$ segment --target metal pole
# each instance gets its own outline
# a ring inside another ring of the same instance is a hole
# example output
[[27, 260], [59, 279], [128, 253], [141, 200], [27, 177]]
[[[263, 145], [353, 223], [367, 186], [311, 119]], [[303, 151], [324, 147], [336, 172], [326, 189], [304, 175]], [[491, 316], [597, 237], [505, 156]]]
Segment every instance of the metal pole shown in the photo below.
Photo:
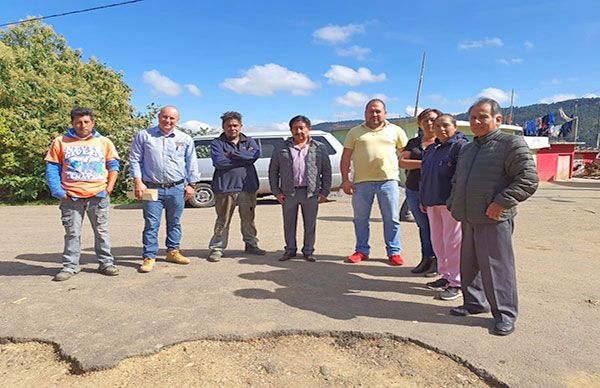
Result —
[[509, 125], [512, 123], [513, 117], [513, 110], [514, 92], [514, 87], [512, 90], [511, 97], [511, 101], [509, 117], [507, 124]]
[[414, 112], [414, 117], [417, 117], [419, 102], [420, 93], [422, 84], [426, 55], [425, 51], [424, 50], [422, 58], [422, 62], [418, 87]]
[[574, 138], [574, 142], [577, 142], [578, 136], [578, 123], [579, 119], [578, 114], [578, 103], [576, 103], [575, 106], [575, 121]]

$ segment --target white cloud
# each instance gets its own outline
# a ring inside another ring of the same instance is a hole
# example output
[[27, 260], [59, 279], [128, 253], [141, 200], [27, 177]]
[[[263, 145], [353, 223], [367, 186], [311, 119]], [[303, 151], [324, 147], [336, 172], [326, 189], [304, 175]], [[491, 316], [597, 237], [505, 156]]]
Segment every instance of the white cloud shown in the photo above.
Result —
[[356, 86], [364, 82], [381, 82], [386, 80], [386, 74], [382, 73], [378, 75], [373, 74], [368, 68], [360, 67], [357, 71], [349, 67], [338, 65], [332, 65], [329, 71], [323, 75], [328, 78], [328, 84]]
[[360, 60], [364, 60], [372, 51], [370, 48], [362, 47], [355, 45], [347, 48], [338, 48], [336, 51], [337, 55], [344, 57], [354, 57]]
[[562, 83], [562, 81], [560, 79], [556, 78], [552, 78], [552, 79], [542, 82], [542, 84], [547, 85], [558, 85]]
[[345, 112], [340, 112], [333, 114], [333, 117], [338, 120], [358, 119], [361, 117], [359, 112], [355, 111], [343, 111]]
[[448, 104], [449, 102], [449, 100], [443, 96], [439, 94], [432, 94], [427, 96], [428, 99], [437, 104], [444, 105]]
[[[407, 105], [405, 108], [405, 114], [408, 116], [413, 117], [415, 109], [415, 107], [411, 105]], [[424, 108], [418, 108], [417, 111], [417, 115], [424, 110], [422, 109]]]
[[458, 47], [460, 50], [464, 50], [487, 47], [499, 47], [503, 46], [503, 42], [500, 38], [496, 37], [497, 38], [487, 38], [482, 40], [470, 41], [465, 41], [459, 44]]
[[[477, 96], [478, 98], [485, 97], [491, 98], [495, 100], [500, 104], [506, 103], [510, 103], [511, 97], [511, 93], [502, 90], [497, 88], [490, 87], [482, 90]], [[515, 92], [515, 99], [517, 98], [517, 94]]]
[[304, 74], [292, 71], [277, 64], [271, 63], [263, 65], [256, 65], [250, 69], [244, 72], [242, 77], [225, 79], [221, 84], [222, 87], [229, 89], [239, 94], [249, 94], [257, 96], [270, 96], [279, 91], [289, 91], [293, 95], [307, 95], [313, 90], [318, 88], [319, 84], [313, 81]]
[[588, 93], [584, 95], [583, 94], [582, 98], [598, 98], [599, 96], [593, 93]]
[[152, 92], [156, 94], [165, 94], [171, 96], [178, 96], [181, 92], [181, 86], [167, 77], [160, 74], [157, 70], [154, 69], [149, 71], [145, 71], [143, 74], [143, 82], [148, 84], [152, 87]]
[[361, 93], [353, 91], [349, 91], [344, 95], [336, 98], [335, 101], [337, 105], [340, 105], [354, 107], [359, 107], [365, 105], [369, 98], [366, 94]]
[[534, 45], [533, 43], [529, 41], [525, 41], [524, 43], [524, 47], [527, 49], [531, 49], [535, 46]]
[[506, 65], [517, 64], [521, 64], [523, 63], [523, 59], [521, 58], [515, 58], [507, 59], [503, 58], [499, 60], [500, 63]]
[[578, 97], [574, 94], [557, 94], [552, 96], [543, 98], [538, 102], [542, 103], [549, 104], [577, 98]]
[[248, 132], [256, 132], [277, 131], [289, 131], [289, 123], [287, 122], [278, 122], [280, 123], [261, 124], [248, 127]]
[[192, 84], [186, 84], [185, 87], [191, 94], [198, 96], [202, 96], [202, 92], [201, 91], [196, 85]]
[[351, 36], [355, 34], [364, 33], [364, 28], [362, 25], [354, 24], [349, 24], [344, 26], [334, 25], [330, 25], [318, 29], [313, 32], [313, 37], [318, 41], [331, 44], [335, 44], [344, 42], [348, 40]]
[[189, 130], [194, 133], [201, 132], [199, 133], [214, 132], [218, 132], [219, 130], [213, 126], [209, 124], [200, 121], [194, 120], [190, 120], [179, 125], [182, 127]]

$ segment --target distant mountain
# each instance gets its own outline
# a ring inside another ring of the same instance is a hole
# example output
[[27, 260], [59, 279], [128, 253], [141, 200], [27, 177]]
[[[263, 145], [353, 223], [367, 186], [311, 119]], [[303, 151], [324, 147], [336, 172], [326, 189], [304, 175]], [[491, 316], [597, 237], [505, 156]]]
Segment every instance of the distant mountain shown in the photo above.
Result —
[[[544, 116], [553, 111], [555, 118], [555, 123], [560, 126], [564, 121], [559, 114], [559, 108], [562, 108], [568, 116], [577, 114], [579, 118], [578, 129], [578, 141], [584, 142], [589, 146], [595, 146], [597, 135], [600, 131], [600, 98], [580, 98], [549, 104], [536, 104], [513, 108], [513, 116], [512, 123], [516, 125], [523, 125], [529, 120]], [[325, 122], [314, 125], [312, 128], [329, 132], [333, 131], [349, 129], [363, 122], [363, 120], [346, 120], [348, 121], [330, 122]], [[391, 119], [390, 121], [396, 124], [400, 124], [414, 120], [408, 117], [407, 118]], [[467, 113], [462, 113], [455, 116], [459, 120], [464, 120], [468, 121]], [[563, 140], [573, 141], [574, 135], [573, 131]], [[509, 108], [504, 108], [504, 118], [509, 112]], [[577, 113], [575, 107], [577, 103]]]
[[[520, 107], [514, 107], [512, 123], [516, 125], [523, 125], [529, 120], [544, 116], [551, 112], [554, 112], [555, 122], [559, 126], [565, 122], [560, 116], [559, 111], [561, 107], [568, 116], [575, 115], [579, 116], [578, 129], [578, 137], [577, 141], [584, 142], [589, 146], [595, 146], [597, 134], [600, 133], [600, 98], [580, 98], [548, 104], [536, 104]], [[455, 117], [460, 120], [468, 120], [467, 113], [461, 113]], [[570, 134], [563, 140], [574, 141], [574, 134], [572, 130]], [[504, 108], [504, 118], [509, 112], [509, 108]]]

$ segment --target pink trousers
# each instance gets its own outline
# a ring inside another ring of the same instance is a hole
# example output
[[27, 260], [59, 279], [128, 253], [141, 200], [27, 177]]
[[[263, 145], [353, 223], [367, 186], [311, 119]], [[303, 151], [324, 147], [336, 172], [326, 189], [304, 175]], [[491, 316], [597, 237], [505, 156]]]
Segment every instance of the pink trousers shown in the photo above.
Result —
[[460, 272], [460, 255], [462, 235], [460, 222], [455, 220], [451, 215], [450, 211], [444, 205], [427, 207], [427, 214], [430, 225], [430, 237], [434, 252], [437, 258], [438, 268], [438, 272], [448, 281], [450, 286], [457, 287], [461, 287]]

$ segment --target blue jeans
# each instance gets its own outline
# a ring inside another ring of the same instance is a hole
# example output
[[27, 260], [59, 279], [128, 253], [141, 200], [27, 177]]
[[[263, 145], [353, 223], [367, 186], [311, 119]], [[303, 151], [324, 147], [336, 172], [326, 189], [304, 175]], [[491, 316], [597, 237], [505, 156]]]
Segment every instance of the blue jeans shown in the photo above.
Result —
[[387, 180], [389, 181], [367, 182], [363, 182], [355, 184], [355, 190], [352, 196], [352, 202], [354, 213], [354, 224], [356, 239], [356, 251], [368, 255], [370, 251], [369, 240], [369, 220], [375, 194], [376, 194], [383, 221], [384, 233], [387, 255], [399, 254], [401, 251], [400, 234], [399, 199], [399, 189], [397, 180]]
[[407, 202], [419, 229], [420, 242], [421, 246], [421, 252], [423, 257], [430, 257], [434, 256], [434, 253], [430, 237], [430, 229], [428, 217], [426, 213], [421, 212], [419, 205], [420, 204], [419, 191], [414, 191], [407, 188], [405, 190]]
[[90, 198], [82, 198], [75, 200], [69, 198], [60, 200], [61, 220], [65, 229], [63, 259], [63, 271], [74, 273], [80, 272], [80, 238], [84, 215], [87, 214], [93, 229], [95, 240], [95, 252], [99, 262], [99, 270], [103, 270], [107, 267], [114, 265], [114, 259], [111, 253], [111, 244], [108, 231], [109, 211], [110, 202], [109, 197], [101, 198], [94, 197]]
[[143, 258], [155, 259], [158, 252], [158, 235], [163, 209], [165, 210], [165, 214], [167, 227], [166, 244], [167, 250], [175, 249], [179, 249], [180, 242], [182, 234], [180, 220], [184, 207], [184, 196], [185, 182], [169, 188], [157, 188], [158, 194], [158, 201], [143, 201], [143, 213], [145, 224], [143, 234]]

